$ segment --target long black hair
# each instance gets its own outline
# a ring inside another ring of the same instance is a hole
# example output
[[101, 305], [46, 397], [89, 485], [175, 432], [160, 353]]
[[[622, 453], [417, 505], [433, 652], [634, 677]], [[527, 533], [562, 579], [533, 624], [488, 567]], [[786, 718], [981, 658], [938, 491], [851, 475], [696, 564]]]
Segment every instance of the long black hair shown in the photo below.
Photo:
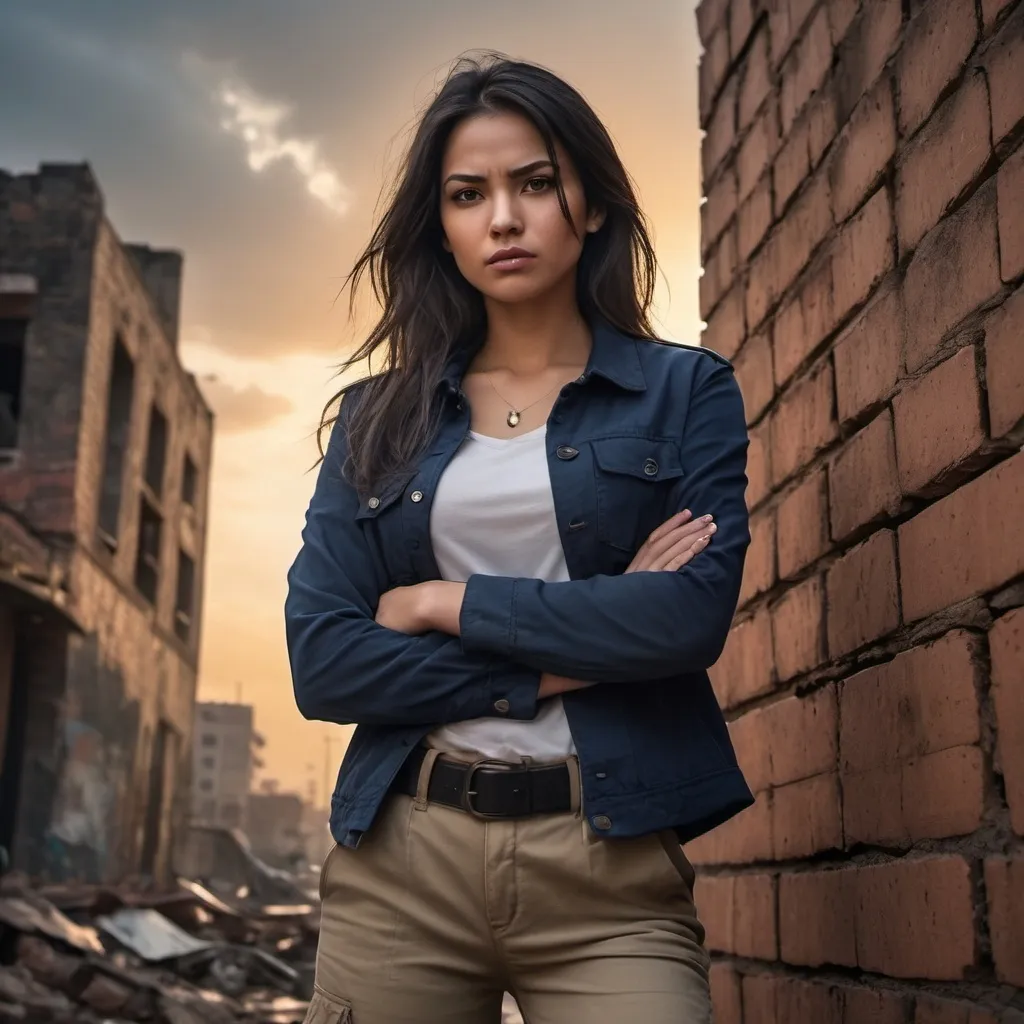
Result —
[[[481, 339], [487, 323], [482, 295], [462, 277], [451, 254], [444, 249], [440, 213], [441, 167], [449, 135], [460, 122], [475, 115], [512, 111], [528, 118], [542, 137], [555, 172], [556, 189], [563, 215], [572, 222], [559, 174], [554, 141], [559, 142], [579, 173], [588, 208], [605, 212], [602, 228], [587, 236], [577, 270], [577, 303], [588, 323], [600, 319], [624, 333], [643, 339], [654, 335], [649, 318], [657, 268], [653, 247], [631, 182], [608, 133], [591, 107], [575, 89], [545, 68], [492, 54], [480, 59], [459, 58], [419, 122], [401, 172], [370, 241], [345, 281], [352, 297], [366, 273], [383, 312], [367, 338], [342, 367], [342, 372], [362, 360], [378, 361], [373, 377], [361, 382], [363, 395], [348, 421], [348, 459], [344, 472], [361, 495], [369, 494], [410, 467], [435, 434], [440, 408], [436, 392], [451, 355]], [[340, 390], [324, 408], [318, 433], [321, 454], [323, 433], [337, 420], [328, 414], [354, 384]]]

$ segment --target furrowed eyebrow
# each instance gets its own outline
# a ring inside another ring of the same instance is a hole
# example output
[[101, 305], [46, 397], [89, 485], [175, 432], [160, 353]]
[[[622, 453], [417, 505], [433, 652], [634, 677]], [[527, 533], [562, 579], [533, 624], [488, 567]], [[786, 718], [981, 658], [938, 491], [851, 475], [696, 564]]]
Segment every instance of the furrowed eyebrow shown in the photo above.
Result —
[[[545, 158], [527, 164], [509, 171], [509, 178], [514, 179], [521, 178], [545, 167], [553, 169], [553, 165], [549, 159]], [[453, 173], [444, 182], [445, 187], [452, 182], [457, 182], [473, 184], [484, 183], [486, 180], [486, 176], [462, 173]]]

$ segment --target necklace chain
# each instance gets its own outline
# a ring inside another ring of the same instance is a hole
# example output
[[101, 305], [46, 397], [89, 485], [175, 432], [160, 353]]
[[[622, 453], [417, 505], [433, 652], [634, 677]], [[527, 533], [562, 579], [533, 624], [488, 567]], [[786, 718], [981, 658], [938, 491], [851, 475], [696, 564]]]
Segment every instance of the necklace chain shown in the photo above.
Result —
[[519, 423], [521, 419], [521, 414], [540, 402], [560, 385], [557, 383], [537, 399], [527, 405], [518, 408], [506, 398], [501, 393], [495, 385], [489, 372], [486, 376], [489, 384], [498, 396], [509, 408], [506, 418], [506, 422], [510, 428], [515, 428]]

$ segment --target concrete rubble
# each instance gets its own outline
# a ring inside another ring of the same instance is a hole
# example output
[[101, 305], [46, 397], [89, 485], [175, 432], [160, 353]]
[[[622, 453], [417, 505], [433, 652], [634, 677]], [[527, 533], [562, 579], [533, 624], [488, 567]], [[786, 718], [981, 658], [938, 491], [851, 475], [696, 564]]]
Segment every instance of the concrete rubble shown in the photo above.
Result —
[[116, 887], [74, 884], [35, 886], [25, 876], [13, 873], [0, 879], [0, 1022], [26, 1024], [89, 1022], [96, 1024], [290, 1024], [302, 1021], [311, 997], [319, 919], [318, 908], [296, 885], [293, 900], [266, 905], [253, 898], [249, 886], [181, 879], [173, 892], [157, 892], [127, 883]]

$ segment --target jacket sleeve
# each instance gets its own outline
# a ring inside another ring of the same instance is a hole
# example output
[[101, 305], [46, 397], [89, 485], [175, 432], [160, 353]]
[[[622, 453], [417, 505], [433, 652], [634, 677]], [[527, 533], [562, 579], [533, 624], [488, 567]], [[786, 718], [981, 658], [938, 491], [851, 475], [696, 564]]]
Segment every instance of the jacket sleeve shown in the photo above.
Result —
[[460, 631], [464, 650], [499, 654], [552, 673], [593, 682], [626, 682], [657, 679], [711, 667], [722, 653], [738, 600], [746, 551], [750, 540], [745, 494], [748, 440], [742, 398], [731, 366], [708, 357], [696, 369], [681, 444], [684, 475], [675, 489], [673, 512], [689, 507], [696, 514], [713, 513], [718, 528], [711, 543], [694, 561], [675, 572], [644, 572], [560, 582], [476, 575], [468, 581], [460, 616]]
[[[437, 632], [413, 637], [380, 626], [373, 620], [381, 592], [378, 568], [356, 518], [359, 502], [355, 490], [343, 477], [347, 434], [344, 415], [334, 426], [306, 516], [300, 550], [289, 570], [285, 612], [286, 637], [296, 703], [304, 717], [341, 724], [434, 725], [487, 716], [528, 720], [535, 716], [540, 672], [486, 651], [465, 653], [460, 640]], [[341, 403], [344, 410], [354, 394]]]

